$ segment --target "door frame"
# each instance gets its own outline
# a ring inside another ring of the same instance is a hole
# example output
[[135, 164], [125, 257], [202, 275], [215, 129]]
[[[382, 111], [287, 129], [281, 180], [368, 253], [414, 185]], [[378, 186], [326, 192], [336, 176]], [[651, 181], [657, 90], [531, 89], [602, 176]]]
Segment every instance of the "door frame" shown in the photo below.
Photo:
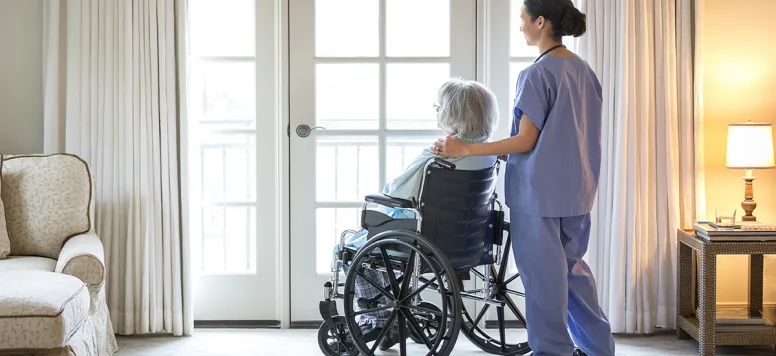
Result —
[[[290, 57], [289, 43], [290, 21], [289, 0], [273, 0], [275, 7], [275, 85], [277, 92], [281, 93], [275, 101], [275, 114], [276, 127], [282, 128], [276, 132], [278, 157], [277, 176], [280, 188], [277, 193], [276, 205], [280, 222], [277, 226], [277, 235], [279, 240], [276, 245], [278, 254], [276, 269], [278, 277], [275, 292], [277, 303], [276, 313], [282, 329], [290, 328], [291, 320], [291, 290], [290, 269], [291, 265], [290, 236], [291, 221], [290, 190], [290, 83], [289, 79]], [[508, 96], [509, 86], [510, 0], [475, 0], [477, 12], [476, 19], [476, 79], [493, 90], [500, 104], [500, 120], [494, 139], [509, 137], [511, 122], [511, 100]], [[497, 187], [498, 196], [503, 196], [503, 172]]]

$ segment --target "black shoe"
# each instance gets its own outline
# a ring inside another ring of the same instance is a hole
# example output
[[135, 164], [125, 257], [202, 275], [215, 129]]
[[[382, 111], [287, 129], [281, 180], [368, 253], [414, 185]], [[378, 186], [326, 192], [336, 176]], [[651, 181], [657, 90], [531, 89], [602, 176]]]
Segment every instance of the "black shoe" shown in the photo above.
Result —
[[[381, 351], [385, 351], [389, 349], [395, 345], [400, 342], [399, 328], [397, 324], [396, 326], [391, 327], [385, 337], [380, 343], [378, 347]], [[409, 337], [408, 332], [405, 336], [405, 340]]]

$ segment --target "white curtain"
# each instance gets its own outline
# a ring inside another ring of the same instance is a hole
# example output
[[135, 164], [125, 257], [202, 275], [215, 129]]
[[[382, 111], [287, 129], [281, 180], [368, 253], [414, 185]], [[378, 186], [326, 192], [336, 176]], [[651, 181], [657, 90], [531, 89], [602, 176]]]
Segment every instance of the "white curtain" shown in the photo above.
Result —
[[703, 173], [700, 78], [701, 64], [694, 54], [699, 43], [699, 8], [703, 0], [579, 0], [579, 9], [587, 14], [588, 34], [579, 39], [580, 55], [587, 59], [601, 80], [604, 89], [603, 132], [603, 162], [598, 197], [592, 214], [594, 222], [588, 259], [597, 279], [600, 300], [615, 333], [651, 333], [657, 328], [674, 329], [676, 324], [676, 229], [691, 228], [693, 221], [705, 211]]
[[44, 55], [44, 83], [45, 91], [44, 148], [46, 152], [67, 152], [77, 154], [89, 162], [95, 181], [95, 229], [105, 245], [107, 274], [106, 281], [108, 303], [114, 328], [118, 334], [165, 333], [188, 336], [193, 330], [193, 315], [187, 241], [181, 235], [181, 220], [179, 150], [179, 126], [183, 106], [179, 94], [183, 85], [185, 42], [180, 35], [185, 24], [186, 0], [47, 0], [45, 4]]

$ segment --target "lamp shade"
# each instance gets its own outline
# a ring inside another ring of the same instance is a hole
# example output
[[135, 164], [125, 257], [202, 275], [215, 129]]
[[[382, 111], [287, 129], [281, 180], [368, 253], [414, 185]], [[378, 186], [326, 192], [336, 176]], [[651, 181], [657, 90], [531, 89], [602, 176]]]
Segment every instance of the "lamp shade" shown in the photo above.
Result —
[[772, 168], [776, 167], [774, 160], [774, 151], [772, 127], [770, 123], [756, 123], [748, 122], [740, 124], [730, 124], [728, 128], [728, 135], [726, 161], [727, 168], [738, 169], [757, 169]]

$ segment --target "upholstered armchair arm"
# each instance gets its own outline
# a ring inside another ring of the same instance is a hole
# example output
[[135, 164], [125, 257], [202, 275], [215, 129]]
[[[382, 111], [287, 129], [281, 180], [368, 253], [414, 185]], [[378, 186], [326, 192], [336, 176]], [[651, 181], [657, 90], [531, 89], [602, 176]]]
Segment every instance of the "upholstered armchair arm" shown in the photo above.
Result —
[[105, 270], [104, 261], [104, 251], [102, 242], [94, 232], [87, 233], [74, 236], [65, 243], [58, 258], [55, 272], [67, 274], [74, 276], [86, 283], [90, 290], [95, 290], [102, 286], [104, 279]]

